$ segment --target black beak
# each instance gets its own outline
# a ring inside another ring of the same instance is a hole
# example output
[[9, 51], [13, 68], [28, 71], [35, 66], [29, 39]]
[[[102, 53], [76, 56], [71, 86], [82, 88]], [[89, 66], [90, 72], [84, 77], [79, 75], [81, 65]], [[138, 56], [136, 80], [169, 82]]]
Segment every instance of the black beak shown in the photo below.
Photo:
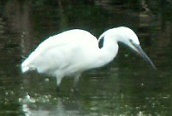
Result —
[[133, 44], [136, 49], [141, 57], [146, 61], [151, 64], [154, 69], [156, 70], [157, 68], [156, 67], [151, 60], [143, 50], [139, 45], [135, 44]]

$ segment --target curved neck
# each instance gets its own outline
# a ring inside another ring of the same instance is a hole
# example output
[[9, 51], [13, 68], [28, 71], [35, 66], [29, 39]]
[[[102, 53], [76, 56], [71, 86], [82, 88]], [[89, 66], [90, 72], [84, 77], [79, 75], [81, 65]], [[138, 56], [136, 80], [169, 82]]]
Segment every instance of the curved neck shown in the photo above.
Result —
[[95, 65], [96, 67], [100, 67], [105, 65], [111, 62], [116, 56], [118, 52], [118, 47], [119, 49], [117, 42], [113, 40], [115, 39], [110, 38], [106, 38], [105, 40], [104, 38], [102, 49], [101, 47], [98, 51], [98, 56], [99, 56], [97, 60]]

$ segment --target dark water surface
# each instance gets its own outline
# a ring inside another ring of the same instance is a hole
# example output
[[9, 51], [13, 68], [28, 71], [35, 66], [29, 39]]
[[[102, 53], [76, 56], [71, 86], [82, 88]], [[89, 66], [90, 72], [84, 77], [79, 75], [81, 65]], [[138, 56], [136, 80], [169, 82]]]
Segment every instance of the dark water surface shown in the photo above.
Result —
[[[55, 3], [47, 2], [28, 2], [24, 1], [20, 2], [11, 0], [4, 2], [0, 2], [0, 76], [0, 115], [21, 116], [25, 115], [26, 116], [171, 116], [172, 112], [172, 104], [171, 100], [172, 94], [172, 73], [171, 69], [172, 63], [172, 16], [171, 11], [172, 6], [170, 0], [166, 3], [159, 3], [155, 4], [151, 2], [146, 6], [147, 3], [134, 4], [134, 3], [112, 3], [108, 0], [103, 2], [98, 1], [94, 2], [76, 4], [68, 1], [67, 3], [59, 2]], [[114, 27], [120, 26], [122, 25], [127, 26], [133, 29], [139, 36], [142, 47], [158, 68], [155, 70], [140, 57], [121, 45], [118, 56], [115, 60], [104, 68], [88, 71], [83, 74], [78, 84], [79, 92], [75, 93], [70, 91], [73, 86], [73, 80], [68, 78], [64, 79], [61, 85], [61, 95], [58, 95], [56, 91], [56, 79], [35, 73], [21, 74], [20, 68], [20, 64], [37, 45], [45, 39], [50, 36], [69, 29], [76, 28], [80, 28], [89, 31], [97, 37], [105, 30]]]

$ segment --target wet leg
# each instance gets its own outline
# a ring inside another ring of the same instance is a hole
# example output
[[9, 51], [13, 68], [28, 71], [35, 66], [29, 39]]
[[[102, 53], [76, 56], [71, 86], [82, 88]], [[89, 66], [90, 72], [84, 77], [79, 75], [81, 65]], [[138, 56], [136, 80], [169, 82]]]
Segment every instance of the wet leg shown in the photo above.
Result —
[[57, 75], [59, 76], [56, 76], [57, 90], [57, 93], [60, 94], [61, 93], [60, 90], [60, 86], [63, 76], [61, 75]]
[[74, 81], [73, 88], [71, 90], [72, 92], [76, 92], [76, 94], [79, 90], [78, 87], [78, 82], [81, 75], [82, 74], [78, 74], [74, 77]]

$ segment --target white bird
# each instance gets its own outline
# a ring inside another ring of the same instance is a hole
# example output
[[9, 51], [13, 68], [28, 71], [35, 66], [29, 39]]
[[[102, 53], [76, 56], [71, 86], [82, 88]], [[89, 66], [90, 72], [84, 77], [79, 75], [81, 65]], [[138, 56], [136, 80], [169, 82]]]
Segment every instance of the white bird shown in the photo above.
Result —
[[[137, 36], [130, 28], [126, 27], [116, 27], [118, 28], [113, 28], [106, 31], [100, 36], [98, 40], [93, 35], [86, 31], [78, 29], [75, 29], [63, 32], [54, 36], [52, 36], [47, 39], [40, 44], [29, 56], [21, 65], [22, 72], [24, 73], [32, 70], [36, 70], [39, 73], [47, 74], [51, 76], [55, 76], [57, 81], [58, 88], [60, 84], [63, 77], [74, 77], [75, 84], [78, 80], [82, 72], [83, 72], [90, 69], [101, 67], [111, 62], [116, 56], [118, 52], [118, 42], [121, 42], [128, 46], [136, 52], [138, 53], [145, 59], [155, 68], [156, 68], [152, 62], [149, 58], [141, 48], [140, 43]], [[102, 47], [98, 45], [102, 43]]]

